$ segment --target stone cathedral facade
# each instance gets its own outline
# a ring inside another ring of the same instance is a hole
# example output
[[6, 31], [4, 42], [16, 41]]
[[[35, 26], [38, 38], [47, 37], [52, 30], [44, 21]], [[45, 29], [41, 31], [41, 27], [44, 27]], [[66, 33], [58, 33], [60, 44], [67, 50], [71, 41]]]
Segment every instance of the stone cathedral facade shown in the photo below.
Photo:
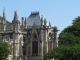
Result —
[[40, 12], [31, 12], [31, 13], [28, 18], [24, 17], [26, 18], [22, 17], [21, 20], [22, 21], [20, 24], [20, 19], [19, 21], [17, 11], [14, 12], [14, 16], [12, 20], [12, 22], [10, 22], [7, 20], [6, 19], [5, 12], [3, 9], [3, 14], [2, 18], [0, 15], [0, 29], [1, 27], [0, 36], [1, 34], [0, 38], [4, 41], [9, 43], [10, 45], [11, 51], [7, 59], [8, 60], [45, 60], [44, 57], [44, 56], [47, 52], [53, 48], [58, 46], [57, 31], [58, 31], [56, 26], [54, 27], [51, 26], [50, 21], [49, 24], [45, 18], [43, 18], [43, 16], [38, 13]]

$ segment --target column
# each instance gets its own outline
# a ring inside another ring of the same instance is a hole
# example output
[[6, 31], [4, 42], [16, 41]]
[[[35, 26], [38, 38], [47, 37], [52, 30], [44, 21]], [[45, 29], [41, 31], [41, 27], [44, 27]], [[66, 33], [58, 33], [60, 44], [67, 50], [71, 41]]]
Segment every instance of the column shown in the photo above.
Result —
[[40, 51], [41, 49], [40, 55], [43, 56], [43, 30], [41, 30], [41, 36], [40, 47]]

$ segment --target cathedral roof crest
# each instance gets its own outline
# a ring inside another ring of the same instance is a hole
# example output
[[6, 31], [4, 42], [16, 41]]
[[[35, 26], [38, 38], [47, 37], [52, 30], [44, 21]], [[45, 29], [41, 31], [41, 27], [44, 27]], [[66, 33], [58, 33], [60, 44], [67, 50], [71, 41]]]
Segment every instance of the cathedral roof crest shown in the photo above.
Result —
[[38, 15], [40, 13], [37, 11], [35, 12], [31, 12], [31, 15]]

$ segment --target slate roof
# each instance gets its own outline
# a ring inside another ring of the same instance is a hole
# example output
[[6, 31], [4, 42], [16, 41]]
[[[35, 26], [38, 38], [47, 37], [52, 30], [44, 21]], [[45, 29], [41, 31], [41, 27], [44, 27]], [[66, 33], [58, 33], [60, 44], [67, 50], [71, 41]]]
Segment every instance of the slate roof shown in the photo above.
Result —
[[27, 26], [33, 26], [34, 24], [38, 26], [41, 25], [41, 21], [39, 12], [31, 12], [30, 16], [27, 18]]

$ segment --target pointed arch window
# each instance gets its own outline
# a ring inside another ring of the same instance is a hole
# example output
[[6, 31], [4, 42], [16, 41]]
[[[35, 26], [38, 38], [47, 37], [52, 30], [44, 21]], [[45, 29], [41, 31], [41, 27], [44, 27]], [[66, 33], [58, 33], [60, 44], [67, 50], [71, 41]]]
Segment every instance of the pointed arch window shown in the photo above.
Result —
[[37, 35], [35, 33], [33, 36], [32, 48], [32, 50], [33, 56], [37, 56], [38, 54], [38, 42]]

